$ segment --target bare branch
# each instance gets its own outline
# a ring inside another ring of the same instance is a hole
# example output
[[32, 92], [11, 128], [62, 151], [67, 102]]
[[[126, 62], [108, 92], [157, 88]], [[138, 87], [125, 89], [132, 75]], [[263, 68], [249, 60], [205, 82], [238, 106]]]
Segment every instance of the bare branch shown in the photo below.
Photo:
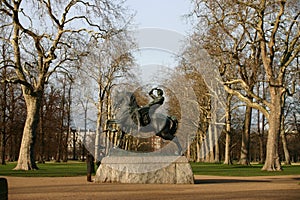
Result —
[[48, 10], [48, 13], [50, 17], [55, 23], [59, 28], [61, 26], [57, 17], [56, 18], [52, 11], [51, 2], [52, 1], [48, 0], [46, 3], [46, 0], [43, 0], [43, 1], [46, 6]]
[[251, 100], [247, 97], [246, 97], [242, 94], [236, 90], [232, 89], [226, 85], [223, 86], [225, 86], [225, 90], [229, 93], [236, 96], [242, 101], [246, 103], [247, 103], [247, 105], [251, 107], [259, 110], [264, 114], [266, 118], [269, 118], [269, 114], [267, 110], [262, 106], [259, 104], [255, 102], [249, 101]]
[[[248, 84], [244, 81], [241, 79], [234, 79], [236, 80], [228, 81], [224, 82], [224, 85], [228, 87], [227, 85], [240, 84], [244, 90], [249, 96], [254, 98], [258, 102], [260, 102], [269, 107], [271, 104], [269, 102], [253, 93], [249, 88]], [[245, 98], [247, 98], [246, 96]]]

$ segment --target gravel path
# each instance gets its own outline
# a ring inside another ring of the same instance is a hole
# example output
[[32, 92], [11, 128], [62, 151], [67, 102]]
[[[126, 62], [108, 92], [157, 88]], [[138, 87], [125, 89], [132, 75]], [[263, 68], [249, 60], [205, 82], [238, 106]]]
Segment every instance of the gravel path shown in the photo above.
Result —
[[88, 199], [95, 200], [99, 199], [103, 200], [107, 199], [111, 200], [115, 199], [122, 200], [138, 200], [142, 199], [149, 200], [161, 200], [176, 199], [180, 200], [199, 199], [253, 199], [257, 200], [262, 199], [268, 199], [273, 200], [278, 199], [293, 200], [300, 199], [300, 175], [294, 176], [279, 176], [257, 177], [231, 177], [209, 176], [201, 176], [195, 175], [195, 185], [148, 184], [99, 184], [86, 182], [86, 177], [68, 177], [48, 178], [4, 177], [8, 179], [9, 195], [9, 200], [33, 200], [37, 199], [62, 200], [68, 199], [77, 200], [83, 200]]

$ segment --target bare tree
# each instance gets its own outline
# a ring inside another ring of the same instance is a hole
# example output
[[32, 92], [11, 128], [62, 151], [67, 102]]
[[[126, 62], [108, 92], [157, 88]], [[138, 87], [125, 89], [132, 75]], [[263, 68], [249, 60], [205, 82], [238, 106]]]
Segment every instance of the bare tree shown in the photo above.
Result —
[[62, 107], [62, 99], [64, 95], [63, 89], [59, 88], [56, 84], [49, 84], [45, 89], [43, 97], [42, 107], [40, 109], [40, 118], [39, 125], [37, 129], [36, 153], [39, 163], [43, 163], [50, 160], [55, 157], [56, 161], [61, 161], [57, 157], [59, 151], [62, 151], [63, 145], [58, 141], [63, 140], [62, 129], [62, 117], [66, 118], [66, 116], [62, 116], [62, 109], [66, 109]]
[[[6, 94], [7, 104], [8, 102], [6, 109], [8, 116], [7, 114], [7, 119], [6, 123], [7, 127], [7, 140], [6, 147], [8, 147], [6, 150], [7, 154], [6, 154], [8, 162], [9, 161], [15, 161], [17, 160], [18, 152], [20, 147], [20, 143], [22, 136], [23, 124], [24, 126], [26, 116], [26, 112], [24, 98], [23, 100], [21, 88], [17, 85], [13, 84], [8, 84], [9, 87], [6, 89], [8, 90]], [[13, 70], [10, 70], [10, 73], [13, 74]]]
[[[12, 48], [10, 48], [9, 41], [5, 40], [0, 40], [1, 49], [0, 62], [0, 88], [1, 92], [0, 97], [0, 122], [1, 126], [0, 133], [0, 147], [1, 155], [0, 153], [1, 160], [1, 164], [4, 165], [5, 163], [6, 150], [7, 142], [9, 137], [8, 128], [9, 114], [8, 112], [10, 103], [8, 102], [9, 84], [3, 80], [10, 76], [11, 70], [6, 66], [10, 63], [7, 61], [12, 55]], [[10, 34], [9, 30], [3, 30], [0, 34], [0, 38], [4, 38], [9, 36]], [[1, 24], [3, 23], [7, 23], [7, 18], [1, 18], [0, 20]]]
[[74, 81], [72, 77], [70, 76], [68, 76], [68, 83], [69, 87], [67, 89], [67, 94], [65, 94], [66, 98], [67, 105], [66, 106], [66, 120], [65, 124], [66, 128], [66, 135], [63, 144], [63, 149], [64, 153], [63, 158], [63, 162], [67, 162], [68, 158], [68, 150], [69, 138], [71, 134], [71, 119], [72, 121], [71, 114], [72, 96], [71, 97], [72, 91], [73, 81]]
[[[191, 86], [194, 93], [196, 98], [197, 104], [199, 112], [198, 121], [194, 120], [196, 119], [191, 120], [197, 128], [195, 135], [187, 131], [188, 135], [187, 136], [187, 142], [190, 142], [191, 147], [188, 146], [188, 149], [191, 148], [193, 152], [187, 152], [187, 157], [198, 162], [205, 157], [210, 161], [208, 162], [214, 162], [214, 148], [218, 140], [214, 140], [214, 135], [212, 131], [208, 132], [209, 125], [212, 113], [211, 112], [211, 108], [210, 104], [211, 102], [209, 92], [206, 84], [201, 74], [197, 71], [193, 70], [193, 66], [190, 65], [192, 64], [186, 61], [187, 57], [182, 57], [181, 64], [176, 71], [180, 71], [185, 75], [180, 79], [179, 75], [174, 75], [174, 77], [170, 78], [176, 80], [176, 82], [187, 81], [192, 83]], [[180, 116], [185, 113], [180, 113], [180, 107], [177, 99], [176, 98], [168, 102], [169, 103], [170, 111], [172, 111], [173, 115], [180, 119]], [[207, 141], [210, 151], [205, 154], [201, 157], [201, 150], [200, 146], [205, 144]], [[190, 141], [192, 136], [194, 136], [193, 141]], [[211, 140], [205, 140], [205, 138], [209, 138]], [[188, 90], [191, 88], [184, 88]], [[189, 154], [192, 153], [192, 156]], [[169, 80], [166, 82], [170, 82]]]
[[60, 162], [62, 160], [66, 162], [67, 160], [67, 155], [68, 151], [67, 147], [69, 138], [70, 131], [71, 111], [71, 90], [73, 79], [70, 75], [64, 74], [64, 75], [57, 83], [57, 85], [61, 85], [61, 98], [60, 105], [58, 105], [59, 109], [58, 111], [60, 120], [59, 125], [59, 131], [57, 134], [58, 136], [57, 147], [56, 162]]
[[[200, 118], [199, 127], [204, 134], [204, 135], [196, 138], [202, 139], [202, 160], [205, 156], [205, 160], [209, 162], [219, 162], [220, 157], [219, 146], [219, 137], [224, 126], [225, 113], [226, 105], [226, 94], [220, 82], [220, 77], [217, 64], [214, 63], [212, 59], [209, 55], [200, 44], [199, 36], [196, 32], [195, 34], [191, 35], [187, 42], [188, 42], [182, 54], [182, 64], [186, 74], [193, 74], [201, 78], [201, 82], [198, 77], [195, 82], [195, 87], [193, 87], [195, 92], [198, 97], [198, 102], [201, 115], [204, 115]], [[201, 148], [196, 147], [197, 150]]]
[[242, 101], [246, 102], [248, 106], [260, 110], [268, 120], [269, 124], [269, 128], [267, 145], [266, 162], [261, 170], [274, 171], [281, 170], [278, 149], [281, 123], [285, 96], [291, 91], [287, 82], [288, 74], [295, 74], [293, 68], [296, 56], [300, 53], [300, 32], [299, 25], [300, 9], [298, 1], [270, 1], [266, 0], [254, 1], [235, 0], [233, 1], [197, 1], [195, 13], [199, 17], [206, 20], [205, 26], [208, 30], [204, 35], [205, 46], [208, 50], [213, 49], [209, 53], [218, 59], [223, 70], [230, 67], [236, 68], [236, 71], [243, 71], [245, 66], [249, 66], [245, 71], [248, 76], [256, 72], [261, 69], [266, 73], [266, 80], [260, 80], [266, 82], [268, 86], [269, 99], [263, 99], [252, 90], [253, 86], [241, 76], [227, 80], [224, 84], [226, 91], [236, 96]]
[[123, 79], [130, 74], [130, 69], [133, 64], [133, 58], [130, 51], [134, 48], [134, 44], [129, 33], [125, 30], [124, 30], [116, 35], [107, 40], [101, 42], [91, 41], [89, 47], [90, 55], [83, 61], [87, 67], [81, 70], [82, 73], [81, 78], [85, 79], [85, 83], [95, 88], [97, 92], [91, 91], [86, 91], [86, 98], [96, 106], [97, 110], [96, 128], [95, 147], [94, 158], [95, 156], [95, 162], [99, 162], [100, 148], [100, 137], [105, 128], [105, 120], [111, 118], [110, 113], [110, 103], [111, 105], [110, 96], [114, 87]]
[[15, 77], [10, 77], [5, 81], [21, 84], [24, 98], [26, 102], [27, 114], [19, 156], [18, 163], [15, 169], [29, 170], [38, 168], [35, 163], [35, 155], [34, 147], [39, 116], [41, 101], [45, 86], [48, 82], [51, 75], [59, 70], [66, 70], [70, 68], [75, 61], [86, 54], [84, 48], [90, 37], [106, 39], [115, 34], [124, 27], [123, 13], [122, 2], [113, 2], [104, 0], [98, 1], [86, 1], [78, 0], [62, 1], [40, 0], [36, 1], [30, 0], [19, 0], [13, 1], [1, 0], [0, 9], [1, 14], [8, 18], [9, 22], [5, 24], [1, 24], [1, 29], [9, 29], [13, 32], [11, 38], [4, 38], [10, 40], [14, 51], [14, 56], [13, 60], [9, 60], [9, 64], [15, 70]]
[[[1, 164], [4, 165], [5, 165], [5, 158], [6, 154], [5, 149], [6, 151], [6, 146], [8, 138], [9, 135], [7, 130], [8, 126], [7, 124], [8, 120], [8, 112], [7, 114], [8, 106], [7, 94], [8, 92], [8, 84], [7, 82], [3, 82], [0, 86], [1, 91], [0, 100], [1, 111], [0, 116], [1, 121], [0, 122], [1, 126], [0, 135], [1, 136], [0, 140], [1, 144], [0, 143], [1, 150], [0, 148], [1, 154]], [[5, 50], [6, 45], [4, 44], [2, 44], [2, 51], [1, 60], [6, 60], [5, 57], [7, 56], [6, 53], [6, 48]], [[7, 69], [5, 68], [4, 67], [2, 71], [1, 69], [1, 76], [0, 74], [1, 79], [6, 79], [6, 78], [8, 75]]]
[[291, 138], [292, 135], [299, 133], [299, 127], [300, 127], [298, 118], [299, 114], [299, 98], [300, 92], [296, 93], [291, 97], [286, 98], [286, 105], [284, 109], [284, 113], [282, 122], [281, 127], [281, 135], [280, 133], [281, 138], [284, 156], [284, 161], [285, 165], [291, 165], [291, 160], [290, 151], [288, 145], [288, 138]]

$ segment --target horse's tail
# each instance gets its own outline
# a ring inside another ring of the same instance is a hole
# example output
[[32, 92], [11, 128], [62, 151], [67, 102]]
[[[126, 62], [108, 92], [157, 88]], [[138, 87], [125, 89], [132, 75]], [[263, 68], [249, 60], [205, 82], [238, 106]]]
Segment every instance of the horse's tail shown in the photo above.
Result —
[[178, 127], [178, 122], [177, 118], [173, 116], [170, 116], [168, 117], [172, 123], [171, 124], [170, 133], [171, 135], [175, 135], [176, 132]]

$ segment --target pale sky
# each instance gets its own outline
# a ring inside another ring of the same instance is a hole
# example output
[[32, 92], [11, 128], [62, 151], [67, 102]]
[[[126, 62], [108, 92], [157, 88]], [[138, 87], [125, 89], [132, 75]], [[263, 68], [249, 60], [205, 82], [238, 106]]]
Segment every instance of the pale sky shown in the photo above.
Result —
[[135, 19], [135, 21], [139, 27], [139, 28], [150, 27], [162, 28], [169, 29], [180, 32], [182, 34], [186, 33], [190, 27], [187, 23], [183, 16], [184, 15], [189, 13], [191, 6], [191, 0], [127, 0], [127, 4], [129, 7], [137, 12]]
[[[144, 84], [148, 84], [155, 81], [152, 79], [158, 74], [162, 74], [158, 71], [165, 67], [172, 67], [176, 66], [175, 56], [178, 52], [178, 46], [181, 46], [185, 35], [190, 31], [191, 25], [187, 23], [187, 21], [184, 15], [188, 14], [190, 10], [191, 4], [190, 0], [127, 0], [127, 4], [136, 14], [133, 22], [137, 27], [138, 29], [149, 28], [156, 28], [161, 30], [152, 32], [151, 30], [149, 35], [147, 30], [143, 32], [144, 34], [137, 39], [141, 49], [135, 56], [136, 59], [141, 71], [141, 76]], [[143, 46], [145, 42], [150, 45], [151, 49], [144, 49], [150, 46]], [[163, 48], [159, 45], [166, 46], [161, 43], [168, 43], [167, 48]]]

